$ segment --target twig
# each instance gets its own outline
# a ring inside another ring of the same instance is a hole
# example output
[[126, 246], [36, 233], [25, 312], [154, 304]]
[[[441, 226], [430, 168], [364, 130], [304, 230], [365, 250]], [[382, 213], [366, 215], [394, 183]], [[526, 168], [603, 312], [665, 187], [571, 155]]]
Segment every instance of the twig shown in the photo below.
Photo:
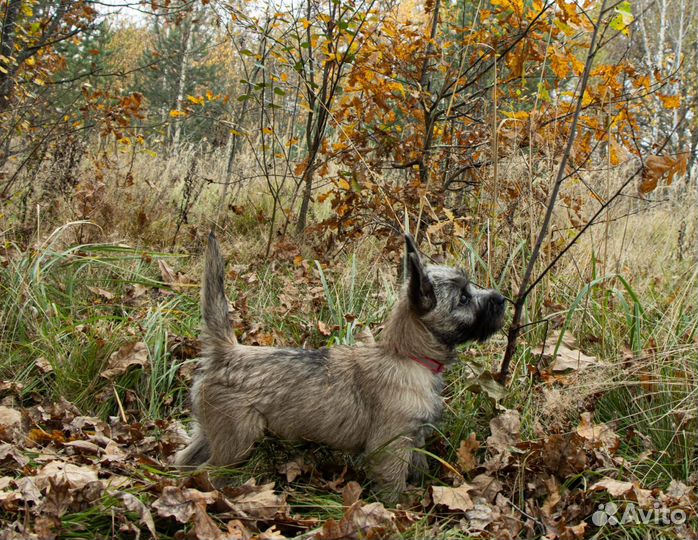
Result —
[[[584, 95], [590, 74], [594, 58], [597, 52], [596, 41], [601, 23], [606, 11], [607, 0], [603, 0], [597, 22], [595, 26], [587, 56], [569, 136], [566, 148], [559, 166], [557, 175], [542, 224], [522, 279], [514, 306], [514, 314], [507, 338], [507, 346], [499, 374], [499, 380], [503, 385], [507, 379], [510, 363], [515, 351], [517, 339], [521, 328], [520, 324], [526, 299], [532, 289], [529, 284], [535, 264], [538, 259], [543, 242], [548, 233], [549, 226], [561, 186], [566, 177], [565, 170], [576, 138], [577, 126], [581, 110]], [[542, 275], [536, 280], [536, 284], [540, 279]]]

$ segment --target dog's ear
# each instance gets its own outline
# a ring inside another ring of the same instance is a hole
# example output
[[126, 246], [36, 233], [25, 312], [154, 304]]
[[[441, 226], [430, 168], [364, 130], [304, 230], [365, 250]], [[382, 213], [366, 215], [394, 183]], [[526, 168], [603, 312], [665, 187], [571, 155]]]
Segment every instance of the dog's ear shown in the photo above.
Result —
[[432, 310], [436, 305], [436, 298], [432, 284], [428, 277], [422, 264], [413, 239], [409, 234], [405, 234], [406, 250], [406, 263], [409, 282], [408, 287], [408, 297], [412, 308], [417, 314], [422, 315]]

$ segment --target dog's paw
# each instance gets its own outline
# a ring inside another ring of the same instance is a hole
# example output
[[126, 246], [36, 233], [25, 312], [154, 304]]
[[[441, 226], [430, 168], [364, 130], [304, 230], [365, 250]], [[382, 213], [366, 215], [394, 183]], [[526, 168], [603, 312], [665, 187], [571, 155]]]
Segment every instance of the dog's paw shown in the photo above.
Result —
[[412, 454], [408, 478], [408, 482], [415, 485], [421, 485], [428, 471], [428, 462], [426, 456], [420, 452], [413, 452]]

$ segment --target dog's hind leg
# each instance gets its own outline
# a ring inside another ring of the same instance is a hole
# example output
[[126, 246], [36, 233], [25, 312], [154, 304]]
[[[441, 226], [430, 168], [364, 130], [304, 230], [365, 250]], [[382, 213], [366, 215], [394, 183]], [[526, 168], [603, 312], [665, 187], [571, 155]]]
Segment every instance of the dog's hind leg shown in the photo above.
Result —
[[255, 443], [263, 438], [266, 422], [263, 416], [255, 410], [237, 411], [223, 415], [206, 428], [210, 438], [210, 456], [207, 463], [212, 466], [234, 466], [245, 460], [252, 450]]
[[209, 443], [205, 436], [198, 426], [195, 426], [191, 442], [183, 449], [176, 453], [175, 458], [175, 465], [182, 468], [196, 467], [208, 461], [210, 457], [210, 450]]

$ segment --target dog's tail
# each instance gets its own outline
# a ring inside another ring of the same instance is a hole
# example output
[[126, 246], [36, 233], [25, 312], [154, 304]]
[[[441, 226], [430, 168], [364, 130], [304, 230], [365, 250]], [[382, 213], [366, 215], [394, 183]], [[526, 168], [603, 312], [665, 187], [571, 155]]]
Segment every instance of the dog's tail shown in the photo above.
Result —
[[202, 342], [207, 346], [212, 346], [216, 349], [225, 342], [232, 345], [237, 342], [228, 319], [228, 305], [225, 293], [225, 263], [220, 251], [215, 235], [212, 231], [208, 238], [205, 260], [205, 264], [201, 295], [202, 327]]

